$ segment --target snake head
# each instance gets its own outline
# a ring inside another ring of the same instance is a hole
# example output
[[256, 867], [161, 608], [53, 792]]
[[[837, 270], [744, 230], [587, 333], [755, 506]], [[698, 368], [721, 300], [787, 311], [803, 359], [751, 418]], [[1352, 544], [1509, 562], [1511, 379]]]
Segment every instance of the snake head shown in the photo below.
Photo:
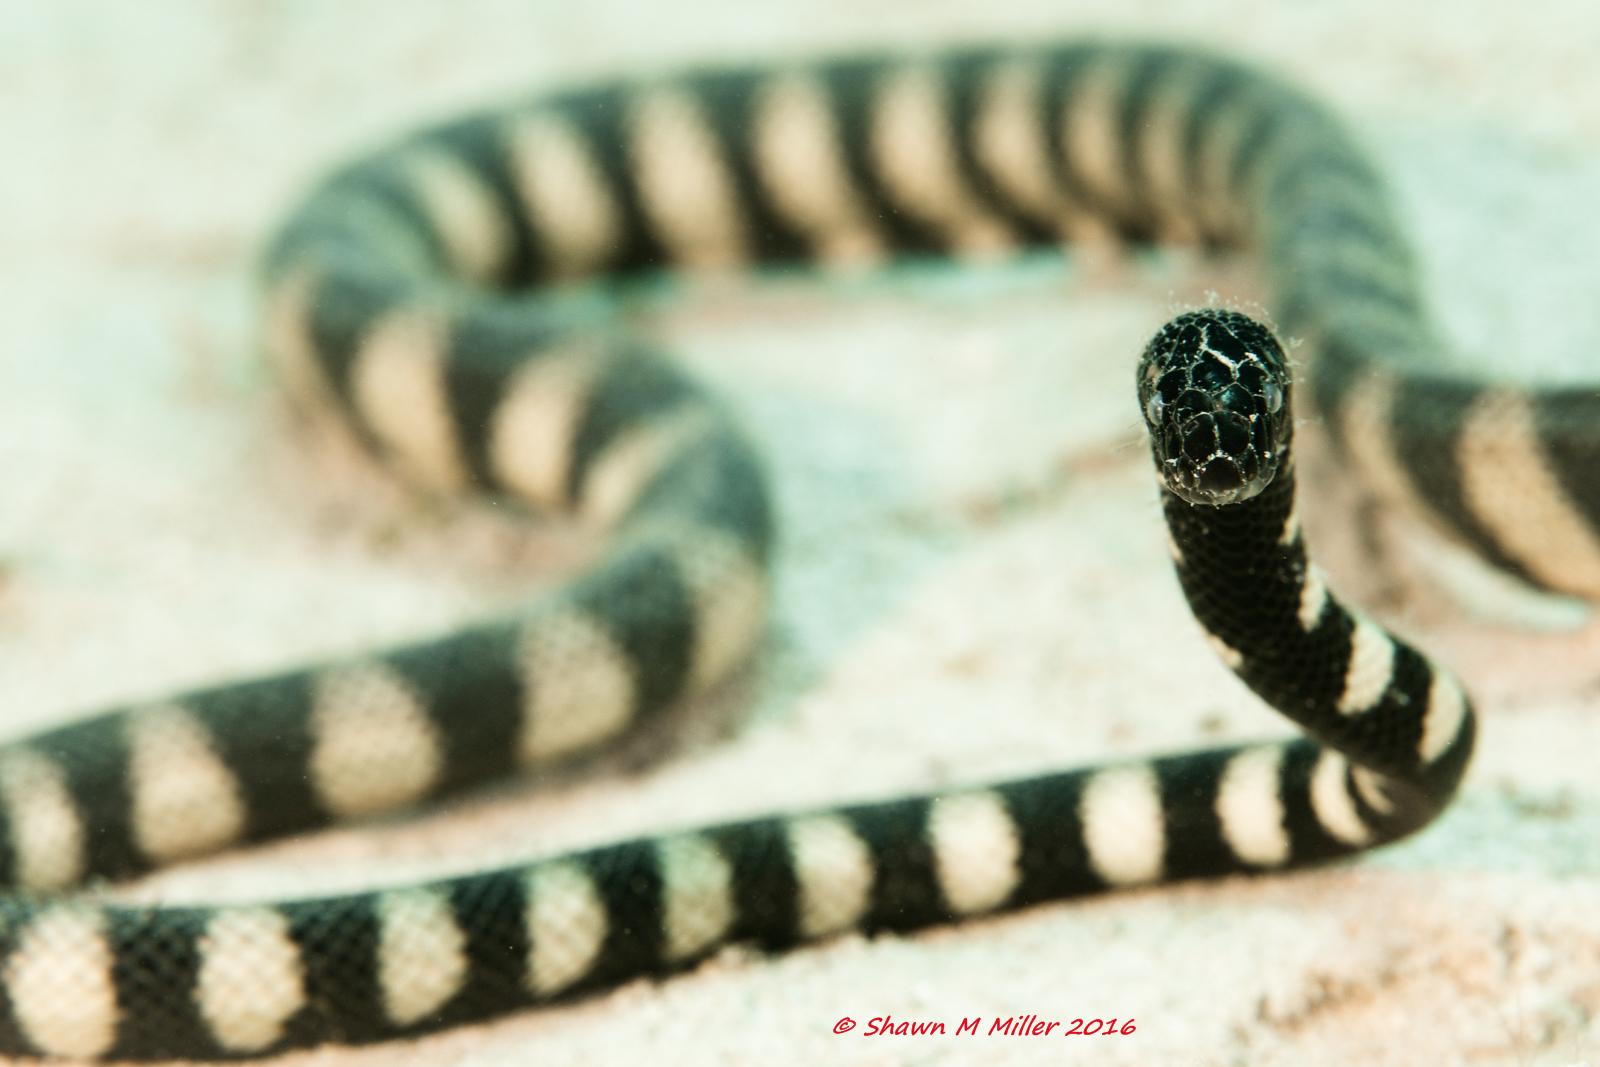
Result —
[[1268, 328], [1238, 312], [1209, 309], [1182, 314], [1163, 327], [1146, 348], [1137, 371], [1139, 400], [1160, 474], [1169, 490], [1191, 504], [1221, 506], [1238, 503], [1258, 495], [1276, 477], [1287, 451], [1292, 431], [1289, 409], [1290, 374], [1282, 347]]

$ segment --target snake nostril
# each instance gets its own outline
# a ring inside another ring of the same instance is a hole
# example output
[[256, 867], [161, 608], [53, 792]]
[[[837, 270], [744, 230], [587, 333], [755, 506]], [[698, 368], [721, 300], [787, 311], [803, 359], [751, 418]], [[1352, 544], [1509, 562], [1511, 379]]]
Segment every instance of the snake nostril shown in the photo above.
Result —
[[1215, 421], [1216, 437], [1219, 448], [1224, 452], [1236, 457], [1248, 454], [1251, 436], [1249, 424], [1245, 419], [1230, 415], [1219, 415]]
[[1192, 422], [1183, 436], [1182, 453], [1191, 463], [1198, 465], [1204, 462], [1217, 451], [1217, 437], [1214, 424], [1210, 418], [1198, 418]]

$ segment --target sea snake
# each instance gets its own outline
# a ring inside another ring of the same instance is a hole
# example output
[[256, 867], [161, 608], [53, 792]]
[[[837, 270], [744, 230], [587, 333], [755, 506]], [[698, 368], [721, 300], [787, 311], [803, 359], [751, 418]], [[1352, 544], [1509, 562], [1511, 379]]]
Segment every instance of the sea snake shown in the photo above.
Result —
[[[1600, 596], [1600, 441], [1594, 392], [1512, 388], [1454, 374], [1381, 176], [1339, 120], [1299, 91], [1237, 63], [1180, 48], [1085, 42], [698, 71], [540, 96], [421, 131], [331, 173], [287, 219], [263, 257], [264, 351], [301, 406], [335, 415], [403, 476], [432, 490], [475, 490], [591, 523], [608, 545], [592, 569], [519, 613], [409, 646], [136, 703], [0, 747], [0, 989], [0, 1052], [120, 1059], [245, 1057], [318, 1044], [373, 1042], [436, 1030], [690, 966], [733, 941], [776, 949], [848, 931], [899, 931], [1110, 888], [1289, 867], [1348, 854], [1419, 829], [1450, 799], [1473, 747], [1474, 714], [1455, 681], [1366, 615], [1340, 605], [1307, 555], [1294, 503], [1290, 389], [1375, 500], [1417, 511], [1495, 565], [1541, 588]], [[1152, 340], [1137, 375], [1178, 576], [1205, 637], [1243, 681], [1305, 730], [1306, 739], [1194, 752], [856, 806], [681, 831], [444, 880], [323, 899], [183, 907], [122, 905], [70, 889], [223, 848], [400, 807], [602, 745], [671, 704], [708, 690], [746, 657], [762, 628], [775, 527], [760, 464], [731, 413], [638, 337], [562, 309], [565, 283], [670, 268], [868, 264], [904, 255], [994, 258], [1018, 248], [1109, 237], [1251, 249], [1271, 289], [1275, 330], [1300, 341], [1292, 367], [1272, 331], [1230, 311], [1183, 315]]]

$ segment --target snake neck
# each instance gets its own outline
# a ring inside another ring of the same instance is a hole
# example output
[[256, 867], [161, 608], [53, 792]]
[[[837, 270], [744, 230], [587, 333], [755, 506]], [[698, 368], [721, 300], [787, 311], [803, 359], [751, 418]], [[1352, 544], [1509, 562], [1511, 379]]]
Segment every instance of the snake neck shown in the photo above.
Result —
[[1219, 508], [1193, 506], [1164, 490], [1163, 507], [1171, 534], [1177, 575], [1197, 621], [1224, 662], [1263, 699], [1375, 777], [1373, 789], [1384, 794], [1392, 827], [1398, 833], [1429, 820], [1455, 791], [1473, 746], [1471, 716], [1452, 709], [1460, 692], [1408, 643], [1391, 637], [1364, 614], [1339, 602], [1308, 558], [1296, 506], [1295, 471], [1290, 461], [1266, 490], [1251, 500]]

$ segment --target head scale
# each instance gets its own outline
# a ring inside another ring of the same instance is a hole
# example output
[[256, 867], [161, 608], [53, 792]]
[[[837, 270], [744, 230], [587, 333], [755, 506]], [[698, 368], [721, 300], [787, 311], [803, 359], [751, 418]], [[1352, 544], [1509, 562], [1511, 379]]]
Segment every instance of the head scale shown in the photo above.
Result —
[[1164, 326], [1146, 348], [1138, 370], [1138, 396], [1158, 467], [1165, 484], [1176, 495], [1193, 504], [1219, 506], [1238, 503], [1259, 494], [1280, 471], [1292, 436], [1289, 406], [1290, 374], [1283, 349], [1268, 328], [1237, 312], [1209, 309], [1183, 314]]

